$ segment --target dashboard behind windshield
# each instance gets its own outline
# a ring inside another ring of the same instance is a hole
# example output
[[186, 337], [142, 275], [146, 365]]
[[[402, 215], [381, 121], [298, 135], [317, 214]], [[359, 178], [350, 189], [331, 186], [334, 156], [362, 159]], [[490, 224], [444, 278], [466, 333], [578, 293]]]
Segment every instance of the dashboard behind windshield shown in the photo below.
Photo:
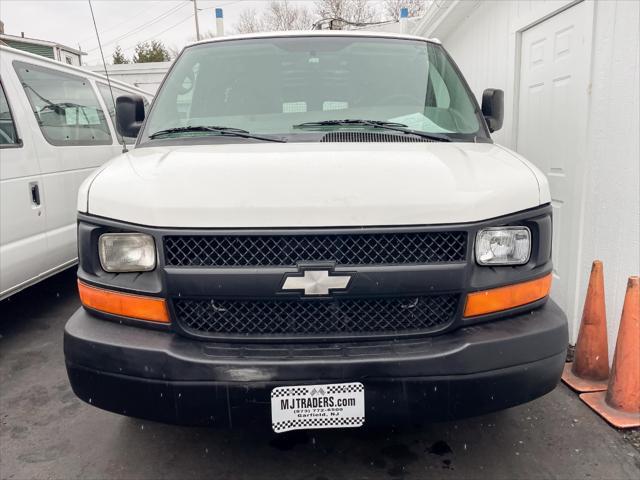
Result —
[[[189, 126], [222, 126], [242, 129], [252, 133], [287, 135], [290, 141], [302, 133], [293, 126], [307, 122], [318, 122], [336, 119], [361, 119], [396, 122], [418, 131], [449, 135], [455, 139], [469, 139], [486, 136], [476, 104], [453, 64], [440, 46], [425, 41], [369, 37], [355, 37], [303, 36], [228, 40], [196, 45], [187, 48], [177, 60], [159, 93], [141, 139], [145, 140], [155, 132]], [[180, 132], [172, 135], [182, 137], [207, 135], [207, 132]], [[318, 127], [323, 130], [343, 127]]]

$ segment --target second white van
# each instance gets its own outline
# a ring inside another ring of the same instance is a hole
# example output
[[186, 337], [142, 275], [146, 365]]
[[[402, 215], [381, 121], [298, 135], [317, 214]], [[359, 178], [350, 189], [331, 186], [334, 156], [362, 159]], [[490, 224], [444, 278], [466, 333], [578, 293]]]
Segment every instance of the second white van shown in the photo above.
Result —
[[147, 106], [152, 97], [149, 93], [121, 82], [112, 81], [113, 98], [105, 77], [71, 66], [0, 45], [0, 300], [68, 267], [77, 261], [76, 232], [76, 199], [79, 185], [95, 168], [122, 151], [122, 142], [133, 144], [135, 138], [123, 137], [116, 132], [114, 101], [121, 95], [139, 94]]

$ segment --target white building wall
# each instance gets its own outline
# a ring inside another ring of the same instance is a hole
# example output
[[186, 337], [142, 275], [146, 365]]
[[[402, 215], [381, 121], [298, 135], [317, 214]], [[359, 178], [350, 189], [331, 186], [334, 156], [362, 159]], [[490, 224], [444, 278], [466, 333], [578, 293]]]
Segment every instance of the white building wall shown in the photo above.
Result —
[[439, 37], [445, 47], [461, 70], [477, 99], [481, 104], [483, 90], [487, 88], [498, 88], [505, 91], [505, 119], [503, 128], [492, 135], [496, 142], [512, 148], [511, 140], [513, 121], [512, 117], [513, 109], [509, 107], [513, 101], [513, 90], [512, 85], [508, 85], [509, 77], [509, 63], [507, 59], [509, 55], [509, 32], [510, 10], [509, 2], [487, 2], [482, 7], [476, 6], [472, 13], [450, 34], [443, 38], [437, 34], [432, 36]]
[[[638, 58], [639, 46], [640, 2], [621, 0], [602, 0], [594, 4], [591, 93], [589, 115], [587, 155], [582, 199], [581, 243], [576, 246], [578, 258], [578, 273], [574, 282], [574, 308], [570, 320], [570, 333], [572, 344], [576, 339], [592, 259], [602, 259], [604, 264], [610, 352], [612, 357], [628, 277], [640, 272], [640, 161], [639, 140], [640, 132], [638, 88], [640, 84]], [[444, 20], [426, 21], [413, 33], [430, 37], [438, 37], [457, 63], [479, 101], [485, 88], [499, 88], [505, 90], [505, 122], [502, 130], [494, 134], [495, 141], [511, 148], [516, 144], [515, 108], [520, 32], [576, 2], [551, 0], [483, 1], [466, 0], [441, 2], [431, 8], [449, 8], [448, 16], [458, 15], [455, 22]]]
[[640, 98], [639, 36], [640, 14], [640, 1], [604, 1], [596, 4], [592, 74], [591, 106], [588, 133], [588, 159], [585, 186], [581, 262], [579, 266], [579, 299], [584, 299], [591, 259], [599, 257], [604, 263], [609, 342], [611, 360], [622, 308], [628, 276], [640, 274]]
[[[173, 62], [146, 62], [148, 63], [108, 65], [108, 73], [110, 78], [122, 81], [155, 94], [172, 63]], [[104, 75], [105, 71], [104, 66], [98, 65], [96, 66], [86, 66], [85, 68], [94, 72]]]

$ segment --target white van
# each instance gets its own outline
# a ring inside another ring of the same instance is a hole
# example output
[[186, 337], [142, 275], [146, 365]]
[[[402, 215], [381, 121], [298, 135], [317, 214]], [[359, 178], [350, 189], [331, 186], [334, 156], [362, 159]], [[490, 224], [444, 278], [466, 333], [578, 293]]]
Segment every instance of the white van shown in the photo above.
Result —
[[[0, 300], [77, 262], [76, 232], [76, 198], [79, 185], [95, 168], [122, 151], [122, 139], [114, 127], [114, 103], [105, 77], [71, 66], [4, 46], [0, 46]], [[152, 95], [122, 82], [112, 82], [114, 96], [138, 94], [148, 103]], [[136, 138], [125, 138], [125, 142], [132, 144]]]
[[309, 31], [218, 38], [187, 46], [176, 60], [159, 91], [145, 120], [141, 97], [119, 97], [117, 104], [118, 125], [126, 135], [138, 135], [135, 148], [111, 161], [82, 185], [78, 196], [79, 287], [82, 306], [66, 324], [64, 346], [68, 374], [75, 394], [95, 406], [122, 414], [175, 423], [259, 427], [280, 432], [298, 429], [339, 428], [451, 419], [503, 409], [542, 396], [557, 385], [564, 365], [568, 340], [566, 315], [549, 297], [552, 274], [551, 250], [552, 224], [549, 188], [545, 176], [523, 157], [492, 142], [490, 133], [502, 126], [503, 93], [486, 89], [480, 108], [456, 65], [438, 42], [417, 37], [364, 32], [325, 32]]

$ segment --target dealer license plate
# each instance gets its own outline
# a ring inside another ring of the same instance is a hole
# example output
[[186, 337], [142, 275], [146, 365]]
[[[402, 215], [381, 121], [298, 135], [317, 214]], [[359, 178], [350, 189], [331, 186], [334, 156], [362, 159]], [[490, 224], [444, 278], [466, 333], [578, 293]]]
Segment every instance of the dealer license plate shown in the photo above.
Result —
[[364, 396], [364, 387], [361, 382], [319, 385], [309, 385], [278, 387], [272, 390], [271, 395], [272, 428], [276, 433], [304, 429], [343, 428], [361, 427], [365, 423]]

